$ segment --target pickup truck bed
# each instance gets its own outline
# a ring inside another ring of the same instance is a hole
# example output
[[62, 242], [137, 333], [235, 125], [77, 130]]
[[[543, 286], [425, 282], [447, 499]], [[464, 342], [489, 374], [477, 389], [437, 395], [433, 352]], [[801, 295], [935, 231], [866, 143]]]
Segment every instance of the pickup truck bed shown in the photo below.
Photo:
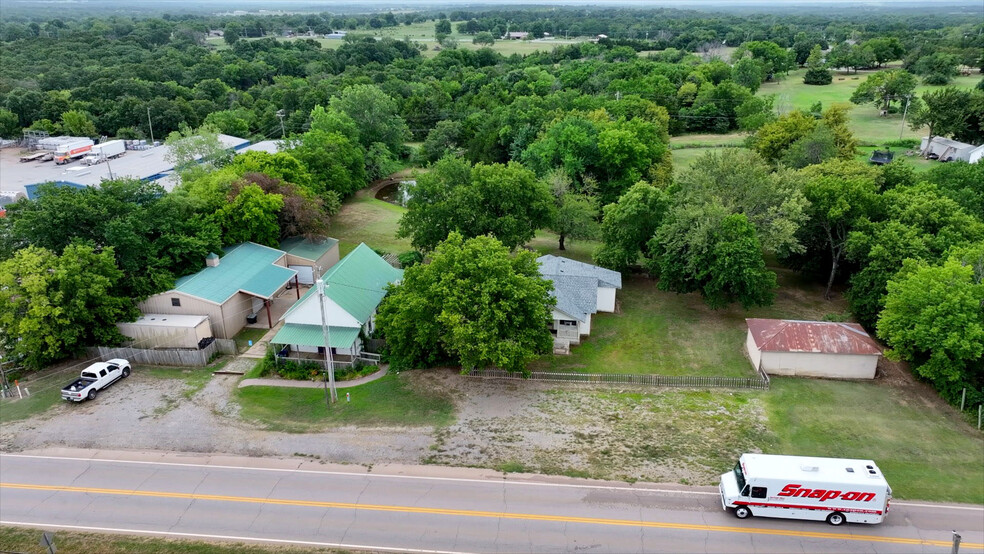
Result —
[[65, 391], [73, 391], [71, 392], [79, 391], [84, 389], [96, 381], [95, 379], [80, 378], [74, 382], [67, 386], [62, 389]]

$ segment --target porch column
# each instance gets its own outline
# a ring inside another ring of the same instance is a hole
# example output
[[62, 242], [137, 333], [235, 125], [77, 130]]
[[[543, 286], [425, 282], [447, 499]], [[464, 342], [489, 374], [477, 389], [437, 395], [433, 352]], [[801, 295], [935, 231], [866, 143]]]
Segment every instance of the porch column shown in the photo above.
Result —
[[264, 299], [264, 305], [266, 309], [268, 320], [268, 325], [271, 330], [273, 328], [271, 312], [270, 311], [270, 302], [268, 299]]
[[297, 298], [298, 299], [300, 299], [299, 284], [299, 282], [297, 274], [295, 274], [294, 279], [294, 287], [296, 292]]

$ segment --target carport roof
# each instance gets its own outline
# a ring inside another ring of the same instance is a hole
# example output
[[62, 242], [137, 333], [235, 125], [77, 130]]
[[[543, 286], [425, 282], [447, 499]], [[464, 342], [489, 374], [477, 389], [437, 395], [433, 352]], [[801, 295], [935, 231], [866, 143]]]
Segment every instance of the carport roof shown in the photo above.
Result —
[[881, 350], [877, 343], [869, 336], [859, 324], [852, 323], [766, 319], [746, 319], [749, 330], [758, 349], [764, 352], [786, 352], [873, 355], [881, 355]]
[[309, 240], [303, 237], [292, 237], [284, 240], [280, 243], [280, 249], [294, 256], [308, 260], [316, 261], [338, 243], [338, 240], [331, 238], [326, 238], [316, 241]]
[[208, 266], [197, 273], [178, 279], [174, 290], [219, 304], [223, 303], [239, 291], [267, 300], [280, 288], [296, 275], [296, 271], [274, 263], [284, 255], [283, 251], [250, 242], [224, 248], [225, 254], [216, 266]]
[[[322, 327], [318, 325], [311, 325], [286, 323], [270, 342], [274, 344], [296, 345], [314, 347], [324, 347], [325, 344]], [[329, 330], [329, 339], [333, 348], [347, 348], [353, 345], [359, 334], [360, 328], [338, 327], [331, 326]]]

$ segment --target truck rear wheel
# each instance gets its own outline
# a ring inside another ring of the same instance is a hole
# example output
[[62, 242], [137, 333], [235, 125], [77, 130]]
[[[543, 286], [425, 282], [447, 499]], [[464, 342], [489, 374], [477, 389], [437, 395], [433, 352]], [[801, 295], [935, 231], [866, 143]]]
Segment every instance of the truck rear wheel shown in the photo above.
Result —
[[746, 506], [739, 506], [735, 508], [735, 516], [740, 519], [746, 519], [752, 515], [751, 509]]
[[97, 391], [95, 389], [88, 391], [87, 397], [90, 401], [95, 399], [97, 395]]
[[839, 512], [834, 512], [827, 517], [827, 521], [830, 525], [837, 526], [842, 525], [846, 520], [845, 516]]

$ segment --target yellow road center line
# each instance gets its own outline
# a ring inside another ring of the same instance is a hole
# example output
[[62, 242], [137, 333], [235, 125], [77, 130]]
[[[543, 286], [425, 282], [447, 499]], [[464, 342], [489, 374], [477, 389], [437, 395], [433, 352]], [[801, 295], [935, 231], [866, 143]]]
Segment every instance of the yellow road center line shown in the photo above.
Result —
[[[334, 502], [219, 495], [99, 488], [8, 483], [0, 483], [0, 488], [47, 491], [196, 500], [343, 509], [420, 514], [491, 518], [568, 523], [580, 523], [615, 526], [625, 526], [713, 532], [722, 532], [824, 539], [951, 547], [951, 541], [869, 535], [849, 534], [694, 524], [626, 520], [617, 519], [485, 511]], [[984, 549], [984, 543], [962, 543], [963, 547], [971, 549]]]

